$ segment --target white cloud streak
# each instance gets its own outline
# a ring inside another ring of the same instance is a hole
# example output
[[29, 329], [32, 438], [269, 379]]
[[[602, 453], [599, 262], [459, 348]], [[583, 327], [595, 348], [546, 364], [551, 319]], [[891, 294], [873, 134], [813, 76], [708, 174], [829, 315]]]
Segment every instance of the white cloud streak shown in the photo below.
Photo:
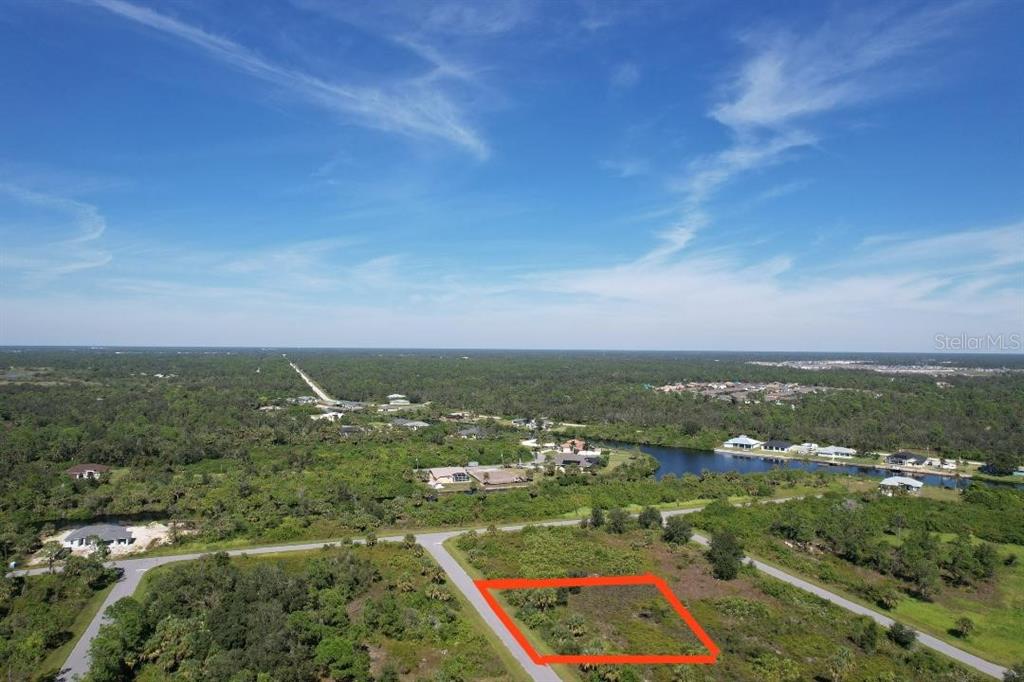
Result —
[[909, 88], [905, 73], [898, 68], [900, 62], [950, 34], [961, 17], [982, 3], [969, 1], [943, 6], [931, 6], [903, 13], [889, 9], [836, 17], [803, 36], [784, 30], [746, 32], [743, 39], [753, 53], [719, 88], [719, 96], [708, 115], [729, 129], [732, 144], [721, 151], [692, 161], [683, 177], [672, 182], [671, 187], [683, 193], [681, 227], [671, 228], [661, 235], [666, 241], [645, 258], [667, 258], [689, 243], [693, 226], [711, 224], [707, 205], [721, 188], [744, 174], [782, 162], [795, 151], [816, 145], [820, 136], [806, 127], [812, 118]]
[[[37, 287], [68, 274], [104, 266], [111, 262], [112, 254], [96, 245], [108, 228], [104, 218], [96, 207], [87, 203], [30, 190], [20, 186], [7, 183], [0, 183], [0, 193], [21, 206], [36, 212], [35, 216], [3, 229], [5, 245], [0, 251], [0, 270], [5, 274], [18, 273], [29, 286]], [[55, 215], [60, 216], [55, 234], [46, 235], [38, 225], [39, 213], [48, 219]]]
[[428, 78], [403, 79], [386, 87], [372, 88], [331, 82], [301, 71], [269, 61], [246, 47], [150, 9], [119, 0], [91, 0], [94, 4], [119, 16], [178, 39], [200, 49], [215, 59], [233, 68], [302, 96], [309, 101], [367, 127], [414, 137], [430, 137], [444, 140], [468, 151], [481, 160], [490, 155], [488, 146], [478, 133], [464, 121], [459, 107]]

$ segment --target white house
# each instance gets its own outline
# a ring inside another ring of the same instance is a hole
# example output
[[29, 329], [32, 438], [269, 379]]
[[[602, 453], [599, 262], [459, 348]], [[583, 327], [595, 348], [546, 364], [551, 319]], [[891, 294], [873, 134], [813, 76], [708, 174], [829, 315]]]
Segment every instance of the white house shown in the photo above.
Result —
[[339, 412], [327, 412], [319, 414], [311, 415], [310, 416], [311, 419], [316, 421], [325, 420], [332, 422], [336, 421], [344, 417], [344, 414]]
[[399, 394], [391, 394], [387, 397], [389, 405], [398, 406], [403, 406], [410, 405], [410, 402], [405, 395]]
[[917, 494], [924, 485], [923, 483], [915, 479], [903, 476], [894, 476], [883, 479], [879, 485], [881, 493], [888, 496], [892, 496], [900, 492], [905, 492], [909, 494]]
[[77, 479], [100, 479], [110, 471], [110, 467], [100, 464], [88, 463], [73, 466], [66, 470], [66, 474], [71, 477]]
[[74, 530], [65, 537], [62, 543], [65, 547], [73, 549], [88, 547], [94, 547], [97, 542], [104, 544], [129, 545], [134, 539], [132, 534], [126, 527], [110, 524], [95, 524]]
[[818, 444], [814, 443], [805, 442], [795, 447], [797, 451], [803, 454], [815, 454], [819, 448]]
[[857, 454], [857, 450], [850, 448], [839, 446], [829, 446], [818, 449], [817, 455], [824, 457], [848, 459], [853, 457]]
[[724, 442], [725, 447], [744, 449], [748, 450], [762, 445], [762, 441], [751, 438], [745, 435], [741, 435]]

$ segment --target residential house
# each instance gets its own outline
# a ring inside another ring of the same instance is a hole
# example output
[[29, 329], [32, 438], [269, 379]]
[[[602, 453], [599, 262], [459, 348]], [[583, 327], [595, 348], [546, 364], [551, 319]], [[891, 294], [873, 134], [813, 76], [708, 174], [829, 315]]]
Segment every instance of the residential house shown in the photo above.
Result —
[[857, 450], [840, 446], [827, 446], [818, 450], [817, 454], [823, 457], [849, 459], [853, 457], [857, 454]]
[[485, 486], [506, 485], [511, 485], [527, 481], [524, 470], [518, 469], [490, 468], [482, 468], [478, 467], [467, 469], [467, 473], [472, 477]]
[[110, 471], [110, 467], [101, 464], [89, 463], [74, 465], [66, 470], [66, 474], [75, 479], [99, 479], [105, 475]]
[[410, 402], [405, 395], [399, 394], [391, 394], [387, 397], [389, 405], [394, 406], [406, 406], [410, 405]]
[[561, 444], [561, 451], [564, 453], [575, 453], [588, 450], [588, 444], [585, 440], [576, 438], [566, 441]]
[[726, 441], [724, 445], [731, 448], [745, 449], [747, 450], [761, 446], [763, 442], [749, 437], [745, 435], [741, 435]]
[[439, 488], [447, 485], [459, 483], [466, 483], [470, 481], [470, 476], [466, 469], [462, 467], [436, 467], [427, 469], [428, 477], [428, 483], [435, 488]]
[[460, 438], [467, 439], [473, 439], [484, 438], [484, 430], [477, 426], [472, 426], [459, 430], [457, 434]]
[[356, 425], [342, 425], [338, 428], [341, 435], [346, 437], [357, 434], [361, 433], [365, 430], [363, 427]]
[[819, 445], [815, 443], [805, 442], [795, 447], [796, 451], [802, 454], [807, 455], [811, 455], [816, 454], [819, 448]]
[[395, 426], [405, 428], [414, 431], [418, 430], [422, 428], [426, 428], [431, 425], [427, 422], [415, 420], [411, 420], [400, 418], [392, 420], [392, 425]]
[[87, 547], [94, 547], [97, 542], [104, 544], [125, 545], [131, 544], [134, 540], [132, 533], [126, 527], [110, 524], [94, 524], [77, 529], [68, 534], [62, 542], [63, 546], [73, 549]]
[[879, 485], [879, 489], [882, 494], [888, 496], [905, 493], [910, 494], [917, 494], [924, 485], [923, 483], [912, 478], [901, 476], [894, 476], [883, 479]]
[[771, 439], [763, 444], [762, 448], [765, 450], [775, 452], [786, 452], [793, 446], [789, 441], [781, 440]]
[[900, 451], [890, 455], [886, 459], [886, 463], [891, 465], [911, 467], [922, 466], [926, 463], [926, 458], [917, 455], [907, 451]]
[[344, 413], [338, 412], [327, 412], [319, 414], [311, 415], [310, 414], [310, 418], [315, 421], [326, 420], [330, 422], [334, 422], [344, 417]]
[[570, 452], [565, 452], [555, 455], [555, 465], [562, 467], [569, 465], [575, 465], [585, 469], [593, 466], [599, 462], [600, 458], [600, 453], [596, 451], [579, 451], [574, 453]]

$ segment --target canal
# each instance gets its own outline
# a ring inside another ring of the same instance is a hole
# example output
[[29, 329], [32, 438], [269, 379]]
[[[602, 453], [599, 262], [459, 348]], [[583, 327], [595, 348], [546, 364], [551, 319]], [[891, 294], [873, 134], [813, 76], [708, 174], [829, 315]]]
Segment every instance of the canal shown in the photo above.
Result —
[[[622, 443], [608, 443], [611, 447], [638, 449], [656, 459], [661, 464], [656, 474], [657, 480], [670, 473], [679, 476], [690, 474], [698, 475], [703, 471], [718, 473], [730, 472], [747, 473], [766, 472], [778, 467], [796, 468], [811, 471], [873, 476], [880, 478], [896, 474], [881, 470], [864, 468], [847, 465], [834, 465], [794, 460], [777, 462], [755, 457], [736, 456], [686, 448]], [[929, 474], [915, 474], [911, 476], [927, 485], [951, 488], [964, 488], [972, 483], [971, 479]], [[973, 481], [987, 485], [1003, 485], [986, 481]]]

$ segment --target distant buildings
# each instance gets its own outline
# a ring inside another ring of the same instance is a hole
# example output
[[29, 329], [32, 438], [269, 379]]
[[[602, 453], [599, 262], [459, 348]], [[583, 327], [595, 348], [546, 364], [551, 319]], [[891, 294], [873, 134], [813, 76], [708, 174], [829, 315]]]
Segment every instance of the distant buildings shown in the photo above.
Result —
[[439, 490], [449, 485], [469, 483], [473, 480], [486, 487], [515, 485], [528, 482], [526, 470], [517, 468], [505, 468], [493, 466], [483, 467], [472, 461], [468, 467], [437, 467], [424, 470], [427, 476], [427, 483], [432, 487]]
[[67, 469], [65, 473], [72, 478], [80, 480], [91, 479], [99, 479], [110, 471], [110, 467], [105, 465], [92, 463], [86, 463], [73, 466]]
[[898, 494], [917, 494], [924, 485], [923, 483], [912, 478], [901, 476], [894, 476], [883, 479], [880, 483], [878, 488], [883, 495], [892, 496]]
[[404, 394], [391, 394], [387, 396], [388, 404], [394, 406], [406, 406], [410, 405], [410, 402]]
[[762, 446], [764, 450], [775, 452], [787, 452], [793, 445], [789, 441], [781, 440], [771, 439], [766, 442]]

